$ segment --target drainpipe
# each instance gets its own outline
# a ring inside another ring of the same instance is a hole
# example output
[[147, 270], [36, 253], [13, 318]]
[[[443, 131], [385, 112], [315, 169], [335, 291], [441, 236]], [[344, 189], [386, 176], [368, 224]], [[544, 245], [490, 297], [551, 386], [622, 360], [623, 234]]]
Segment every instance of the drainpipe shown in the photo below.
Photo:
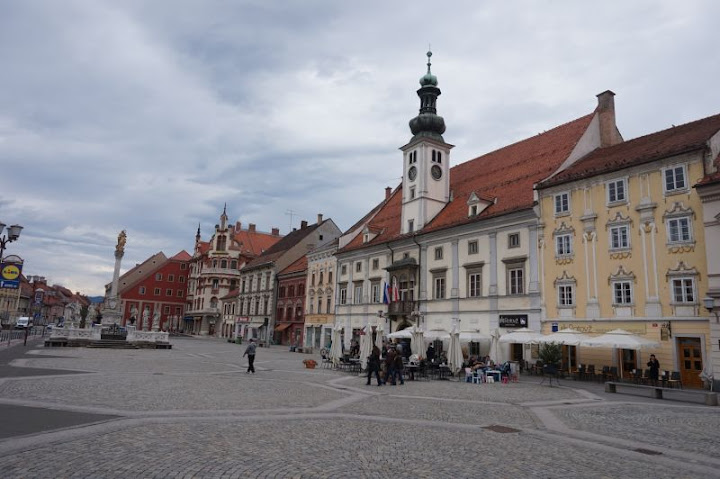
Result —
[[[388, 297], [388, 313], [386, 317], [387, 317], [388, 321], [388, 334], [392, 332], [391, 329], [389, 310], [390, 297], [389, 299]], [[386, 243], [386, 247], [391, 251], [391, 266], [394, 262], [394, 250], [391, 248], [390, 243]]]
[[418, 275], [417, 282], [418, 280], [417, 286], [418, 290], [417, 301], [417, 307], [418, 317], [416, 326], [420, 326], [420, 292], [422, 284], [422, 260], [421, 245], [417, 242], [415, 233], [413, 234], [412, 239], [414, 243], [418, 246]]

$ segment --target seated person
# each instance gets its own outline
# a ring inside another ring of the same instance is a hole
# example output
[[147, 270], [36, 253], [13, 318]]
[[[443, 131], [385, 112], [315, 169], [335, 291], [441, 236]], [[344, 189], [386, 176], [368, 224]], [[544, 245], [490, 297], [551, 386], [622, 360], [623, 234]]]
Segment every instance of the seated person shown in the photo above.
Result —
[[485, 363], [481, 361], [476, 362], [471, 368], [474, 371], [487, 369], [487, 367]]
[[439, 364], [443, 365], [446, 364], [447, 364], [447, 357], [445, 353], [443, 352], [441, 352], [438, 358]]
[[466, 362], [465, 367], [473, 368], [472, 367], [477, 363], [477, 360], [475, 356], [473, 355], [471, 355]]

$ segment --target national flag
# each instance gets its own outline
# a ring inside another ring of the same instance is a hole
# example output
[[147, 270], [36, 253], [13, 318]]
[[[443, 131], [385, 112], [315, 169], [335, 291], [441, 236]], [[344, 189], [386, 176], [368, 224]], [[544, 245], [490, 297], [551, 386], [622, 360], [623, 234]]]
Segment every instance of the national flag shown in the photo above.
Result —
[[383, 302], [384, 304], [388, 304], [389, 302], [389, 286], [385, 281], [383, 288]]
[[396, 302], [400, 300], [398, 286], [396, 278], [393, 282], [392, 297], [392, 301]]

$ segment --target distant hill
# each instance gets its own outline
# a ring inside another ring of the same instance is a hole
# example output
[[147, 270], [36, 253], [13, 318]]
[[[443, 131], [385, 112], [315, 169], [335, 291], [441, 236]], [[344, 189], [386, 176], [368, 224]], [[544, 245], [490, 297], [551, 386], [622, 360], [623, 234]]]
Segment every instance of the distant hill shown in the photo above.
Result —
[[92, 304], [102, 303], [104, 299], [104, 296], [90, 296], [89, 299]]

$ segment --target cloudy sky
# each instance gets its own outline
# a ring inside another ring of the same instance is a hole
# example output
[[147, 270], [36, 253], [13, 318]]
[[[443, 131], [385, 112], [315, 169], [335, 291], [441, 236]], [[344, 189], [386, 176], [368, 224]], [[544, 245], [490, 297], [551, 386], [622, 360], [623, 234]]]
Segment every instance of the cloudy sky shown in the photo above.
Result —
[[443, 93], [437, 107], [447, 124], [446, 141], [456, 145], [451, 161], [457, 164], [591, 112], [596, 107], [596, 94], [608, 89], [615, 91], [619, 129], [628, 139], [720, 112], [717, 88], [720, 66], [716, 40], [720, 1], [503, 1], [366, 1], [300, 0], [296, 1], [186, 0], [0, 0], [0, 222], [25, 226], [20, 238], [5, 251], [25, 258], [25, 275], [45, 275], [50, 281], [90, 295], [99, 294], [112, 278], [117, 232], [126, 228], [128, 237], [122, 272], [160, 250], [169, 256], [192, 248], [198, 223], [206, 240], [226, 203], [230, 219], [255, 224], [264, 231], [278, 226], [283, 234], [321, 212], [344, 230], [384, 197], [384, 186], [397, 186], [402, 172], [400, 147], [411, 138], [407, 124], [420, 107], [415, 91], [425, 70], [425, 51], [432, 45], [434, 70]]

